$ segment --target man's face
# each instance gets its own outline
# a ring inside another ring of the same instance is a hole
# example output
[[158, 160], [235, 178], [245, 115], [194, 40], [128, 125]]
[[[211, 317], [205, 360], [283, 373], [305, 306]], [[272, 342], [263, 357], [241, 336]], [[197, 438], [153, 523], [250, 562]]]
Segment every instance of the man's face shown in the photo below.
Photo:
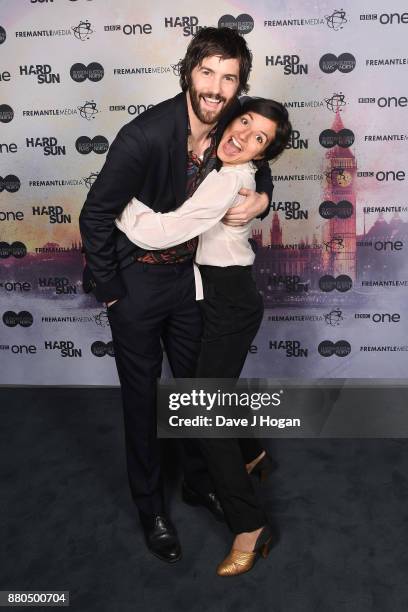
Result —
[[188, 91], [193, 111], [200, 121], [205, 124], [214, 124], [218, 122], [221, 116], [232, 103], [237, 93], [239, 85], [239, 59], [221, 59], [220, 56], [210, 56], [203, 59], [201, 64], [197, 65], [191, 72], [191, 83]]

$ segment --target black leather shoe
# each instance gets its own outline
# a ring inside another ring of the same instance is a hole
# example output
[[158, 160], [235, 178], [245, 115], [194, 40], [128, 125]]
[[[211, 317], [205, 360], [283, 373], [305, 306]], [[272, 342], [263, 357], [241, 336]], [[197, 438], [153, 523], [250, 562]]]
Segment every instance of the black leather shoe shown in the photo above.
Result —
[[192, 506], [198, 506], [200, 505], [206, 507], [214, 516], [218, 521], [223, 522], [225, 521], [225, 516], [221, 505], [215, 493], [211, 492], [204, 494], [194, 490], [185, 483], [187, 482], [182, 482], [182, 498], [184, 502]]
[[152, 553], [161, 560], [171, 563], [173, 563], [181, 559], [181, 548], [176, 531], [170, 520], [165, 515], [159, 514], [147, 515], [139, 512], [139, 514], [145, 537], [147, 546]]

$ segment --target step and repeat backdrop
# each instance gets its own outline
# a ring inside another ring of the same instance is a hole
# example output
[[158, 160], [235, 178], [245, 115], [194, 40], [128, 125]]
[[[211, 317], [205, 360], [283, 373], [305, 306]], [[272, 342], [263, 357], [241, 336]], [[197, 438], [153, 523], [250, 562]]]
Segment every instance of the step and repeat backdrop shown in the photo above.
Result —
[[133, 0], [22, 0], [0, 2], [0, 384], [118, 384], [106, 308], [81, 290], [83, 262], [78, 217], [87, 193], [101, 168], [110, 145], [120, 127], [155, 104], [179, 93], [179, 63], [193, 34], [204, 26], [227, 26], [239, 30], [254, 54], [250, 94], [281, 100], [289, 110], [294, 130], [287, 152], [272, 166], [275, 188], [270, 216], [254, 224], [253, 238], [258, 247], [254, 273], [265, 303], [264, 321], [248, 357], [244, 375], [258, 377], [359, 378], [405, 378], [408, 359], [408, 275], [407, 120], [408, 108], [407, 69], [408, 8], [405, 1], [327, 1], [311, 0], [172, 2], [157, 0], [151, 4]]

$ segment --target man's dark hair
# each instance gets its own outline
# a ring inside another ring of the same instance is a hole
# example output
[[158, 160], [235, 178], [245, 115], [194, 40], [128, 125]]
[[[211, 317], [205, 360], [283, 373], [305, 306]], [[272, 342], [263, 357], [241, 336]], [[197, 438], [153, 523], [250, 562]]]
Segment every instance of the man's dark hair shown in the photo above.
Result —
[[259, 161], [273, 159], [279, 156], [285, 149], [289, 141], [290, 136], [292, 132], [292, 127], [289, 118], [288, 110], [280, 103], [272, 99], [256, 98], [252, 98], [248, 97], [242, 104], [240, 109], [236, 116], [240, 116], [246, 113], [256, 113], [276, 123], [276, 134], [274, 140], [268, 146], [263, 153], [263, 158]]
[[252, 65], [252, 54], [248, 48], [245, 39], [235, 31], [229, 28], [224, 28], [206, 27], [198, 31], [191, 41], [187, 49], [185, 57], [180, 61], [180, 85], [183, 91], [187, 91], [191, 81], [191, 73], [194, 68], [202, 63], [203, 59], [210, 56], [220, 56], [222, 60], [229, 59], [237, 59], [240, 65], [239, 74], [239, 85], [237, 95], [243, 93], [247, 93], [249, 89], [248, 80]]

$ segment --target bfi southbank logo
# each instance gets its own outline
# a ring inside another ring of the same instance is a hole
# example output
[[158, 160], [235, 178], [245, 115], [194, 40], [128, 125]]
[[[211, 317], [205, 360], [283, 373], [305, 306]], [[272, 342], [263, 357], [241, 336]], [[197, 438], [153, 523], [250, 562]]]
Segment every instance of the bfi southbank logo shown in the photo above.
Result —
[[19, 65], [20, 76], [32, 76], [36, 77], [37, 83], [40, 84], [51, 84], [60, 83], [60, 73], [54, 72], [50, 64], [37, 64], [33, 65]]
[[62, 206], [57, 205], [53, 206], [32, 206], [32, 212], [33, 216], [44, 216], [48, 217], [48, 222], [51, 224], [70, 224], [72, 220], [71, 218], [71, 214], [66, 214]]
[[284, 76], [300, 75], [304, 75], [308, 74], [308, 64], [301, 63], [299, 55], [280, 55], [272, 56], [265, 56], [265, 65], [268, 67], [273, 67], [282, 68]]
[[66, 146], [58, 144], [58, 139], [55, 137], [38, 137], [36, 138], [26, 138], [26, 144], [27, 148], [38, 148], [42, 150], [44, 156], [57, 156], [66, 155]]

